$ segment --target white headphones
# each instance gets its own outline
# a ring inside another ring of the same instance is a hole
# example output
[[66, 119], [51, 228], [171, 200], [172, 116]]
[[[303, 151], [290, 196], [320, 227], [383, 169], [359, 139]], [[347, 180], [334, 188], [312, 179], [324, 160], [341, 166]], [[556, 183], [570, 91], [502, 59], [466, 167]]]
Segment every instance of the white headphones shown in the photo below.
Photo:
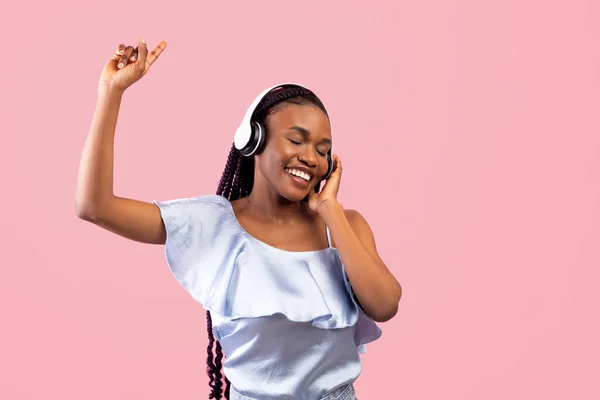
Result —
[[[284, 85], [295, 85], [307, 89], [307, 88], [301, 85], [293, 83], [282, 83], [266, 89], [256, 97], [250, 106], [247, 110], [243, 119], [236, 131], [234, 138], [234, 145], [244, 156], [249, 157], [259, 152], [263, 148], [266, 137], [265, 127], [261, 124], [255, 121], [251, 121], [252, 114], [262, 99], [271, 91]], [[322, 180], [328, 179], [333, 169], [332, 152], [331, 147], [327, 155], [328, 169]]]

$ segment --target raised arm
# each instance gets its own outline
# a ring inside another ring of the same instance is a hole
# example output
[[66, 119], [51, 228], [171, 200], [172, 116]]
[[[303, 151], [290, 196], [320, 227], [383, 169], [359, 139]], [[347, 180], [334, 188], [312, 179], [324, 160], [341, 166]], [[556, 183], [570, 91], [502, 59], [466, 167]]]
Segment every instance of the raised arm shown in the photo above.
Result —
[[166, 47], [167, 43], [163, 41], [149, 54], [145, 43], [141, 40], [137, 48], [121, 44], [103, 69], [98, 88], [98, 98], [92, 124], [83, 148], [78, 174], [75, 201], [76, 213], [78, 217], [126, 238], [145, 243], [164, 244], [166, 237], [165, 229], [158, 207], [152, 203], [115, 196], [113, 189], [114, 151], [114, 139], [118, 115], [123, 95], [126, 89], [145, 75], [152, 64]]

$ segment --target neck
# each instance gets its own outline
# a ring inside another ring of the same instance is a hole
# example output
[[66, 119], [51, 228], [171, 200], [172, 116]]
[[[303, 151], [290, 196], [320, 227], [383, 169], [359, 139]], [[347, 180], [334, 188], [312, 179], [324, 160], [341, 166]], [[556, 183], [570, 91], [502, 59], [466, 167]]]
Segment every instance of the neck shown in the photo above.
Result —
[[287, 220], [298, 217], [299, 213], [303, 212], [304, 208], [301, 202], [294, 202], [287, 199], [259, 184], [254, 186], [250, 194], [247, 199], [247, 209], [253, 213], [259, 215], [265, 219], [274, 220]]

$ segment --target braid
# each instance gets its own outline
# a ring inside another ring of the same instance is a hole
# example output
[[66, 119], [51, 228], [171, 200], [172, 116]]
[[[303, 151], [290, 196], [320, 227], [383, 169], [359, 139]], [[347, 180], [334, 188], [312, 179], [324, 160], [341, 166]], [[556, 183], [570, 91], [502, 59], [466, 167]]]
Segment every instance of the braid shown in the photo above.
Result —
[[207, 349], [208, 356], [207, 359], [207, 373], [209, 377], [209, 385], [212, 389], [208, 399], [221, 399], [221, 385], [220, 378], [217, 384], [216, 364], [213, 361], [213, 354], [212, 349], [214, 342], [214, 337], [212, 331], [212, 320], [208, 311], [207, 312], [207, 327], [209, 342]]
[[254, 158], [250, 157], [242, 157], [240, 160], [240, 174], [239, 178], [240, 194], [240, 198], [249, 196], [253, 186], [254, 180]]
[[[231, 187], [231, 183], [233, 179], [233, 170], [232, 166], [236, 163], [238, 158], [240, 157], [240, 153], [237, 150], [233, 144], [232, 148], [229, 154], [225, 168], [218, 186], [217, 193], [219, 195], [224, 195], [226, 191], [227, 186]], [[226, 195], [223, 197], [227, 197]]]
[[241, 182], [242, 184], [240, 177], [243, 158], [239, 157], [236, 164], [237, 164], [235, 171], [235, 174], [233, 178], [234, 181], [232, 185], [232, 191], [230, 196], [229, 197], [230, 201], [232, 199], [239, 199], [241, 196]]
[[[232, 201], [249, 196], [252, 190], [254, 179], [254, 157], [245, 157], [232, 145], [222, 176], [219, 182], [216, 194], [224, 197]], [[259, 103], [252, 115], [251, 119], [264, 125], [267, 116], [280, 110], [282, 103], [305, 104], [312, 104], [318, 107], [327, 115], [325, 107], [312, 91], [296, 85], [283, 85], [267, 94]], [[223, 354], [221, 344], [214, 337], [210, 310], [206, 312], [207, 330], [209, 343], [207, 349], [207, 373], [211, 390], [209, 399], [221, 399], [223, 395], [223, 386], [222, 379], [224, 378], [226, 386], [224, 393], [225, 399], [229, 399], [230, 388], [231, 384], [225, 375], [221, 373]], [[214, 345], [216, 355], [212, 354]]]

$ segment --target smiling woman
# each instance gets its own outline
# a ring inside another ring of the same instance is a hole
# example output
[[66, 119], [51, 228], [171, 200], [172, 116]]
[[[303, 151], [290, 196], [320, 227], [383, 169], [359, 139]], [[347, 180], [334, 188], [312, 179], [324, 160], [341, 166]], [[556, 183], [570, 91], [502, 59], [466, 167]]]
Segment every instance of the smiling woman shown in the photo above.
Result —
[[[356, 399], [353, 384], [361, 372], [360, 353], [365, 351], [364, 345], [380, 337], [381, 331], [374, 321], [387, 321], [395, 315], [401, 295], [401, 287], [378, 255], [372, 232], [364, 218], [357, 211], [344, 209], [336, 199], [342, 172], [341, 158], [332, 154], [331, 124], [325, 107], [313, 92], [301, 85], [283, 84], [263, 91], [252, 103], [237, 132], [216, 194], [150, 203], [104, 195], [98, 201], [78, 202], [78, 214], [83, 218], [123, 236], [150, 243], [164, 243], [167, 263], [175, 278], [206, 310], [209, 345], [207, 352], [207, 372], [210, 378], [211, 398], [246, 400], [277, 398], [308, 400]], [[79, 193], [94, 193], [89, 182], [98, 184], [103, 193], [112, 193], [112, 185], [92, 174], [99, 170], [112, 171], [112, 158], [99, 167], [95, 155], [112, 153], [93, 147], [100, 143], [113, 146], [110, 140], [91, 140], [82, 159]], [[117, 107], [112, 107], [110, 116], [116, 118]], [[79, 199], [94, 199], [81, 195]]]
[[[382, 333], [373, 320], [386, 321], [395, 314], [400, 296], [400, 286], [377, 254], [372, 233], [366, 222], [356, 211], [342, 209], [336, 199], [342, 171], [340, 158], [332, 155], [331, 125], [325, 107], [313, 92], [299, 85], [287, 84], [262, 92], [250, 107], [237, 132], [217, 194], [223, 197], [193, 199], [186, 207], [192, 225], [219, 227], [219, 236], [226, 244], [219, 243], [220, 254], [229, 254], [228, 259], [244, 260], [224, 265], [215, 258], [216, 270], [207, 267], [196, 275], [208, 292], [212, 274], [224, 280], [221, 285], [213, 280], [210, 292], [217, 294], [230, 308], [223, 310], [203, 291], [190, 291], [208, 309], [209, 343], [213, 343], [213, 333], [217, 336], [215, 361], [209, 348], [209, 373], [214, 381], [214, 395], [219, 398], [222, 345], [228, 360], [224, 367], [227, 385], [226, 397], [233, 399], [285, 398], [302, 399], [319, 399], [338, 396], [345, 390], [353, 390], [352, 384], [360, 372], [359, 352], [364, 351], [364, 344], [376, 339]], [[161, 205], [162, 218], [173, 218], [170, 209], [176, 202]], [[208, 253], [215, 248], [215, 240], [206, 238], [204, 247]], [[237, 306], [228, 296], [249, 302]], [[180, 232], [181, 226], [176, 224], [170, 231]], [[177, 276], [178, 265], [170, 263]], [[191, 285], [183, 275], [179, 280]], [[327, 184], [319, 192], [323, 179]], [[244, 311], [250, 303], [252, 311]], [[289, 375], [290, 368], [296, 373]]]
[[[326, 173], [329, 167], [329, 158], [328, 154], [331, 147], [331, 134], [327, 115], [314, 105], [306, 105], [288, 104], [276, 113], [268, 115], [266, 119], [266, 128], [267, 134], [266, 145], [263, 151], [255, 156], [256, 167], [263, 173], [255, 177], [255, 185], [259, 184], [256, 179], [266, 178], [268, 183], [279, 188], [279, 192], [290, 201], [300, 200], [306, 197], [308, 188], [316, 187]], [[291, 179], [297, 185], [290, 185], [288, 180], [277, 182], [277, 171], [286, 172], [285, 176]]]

